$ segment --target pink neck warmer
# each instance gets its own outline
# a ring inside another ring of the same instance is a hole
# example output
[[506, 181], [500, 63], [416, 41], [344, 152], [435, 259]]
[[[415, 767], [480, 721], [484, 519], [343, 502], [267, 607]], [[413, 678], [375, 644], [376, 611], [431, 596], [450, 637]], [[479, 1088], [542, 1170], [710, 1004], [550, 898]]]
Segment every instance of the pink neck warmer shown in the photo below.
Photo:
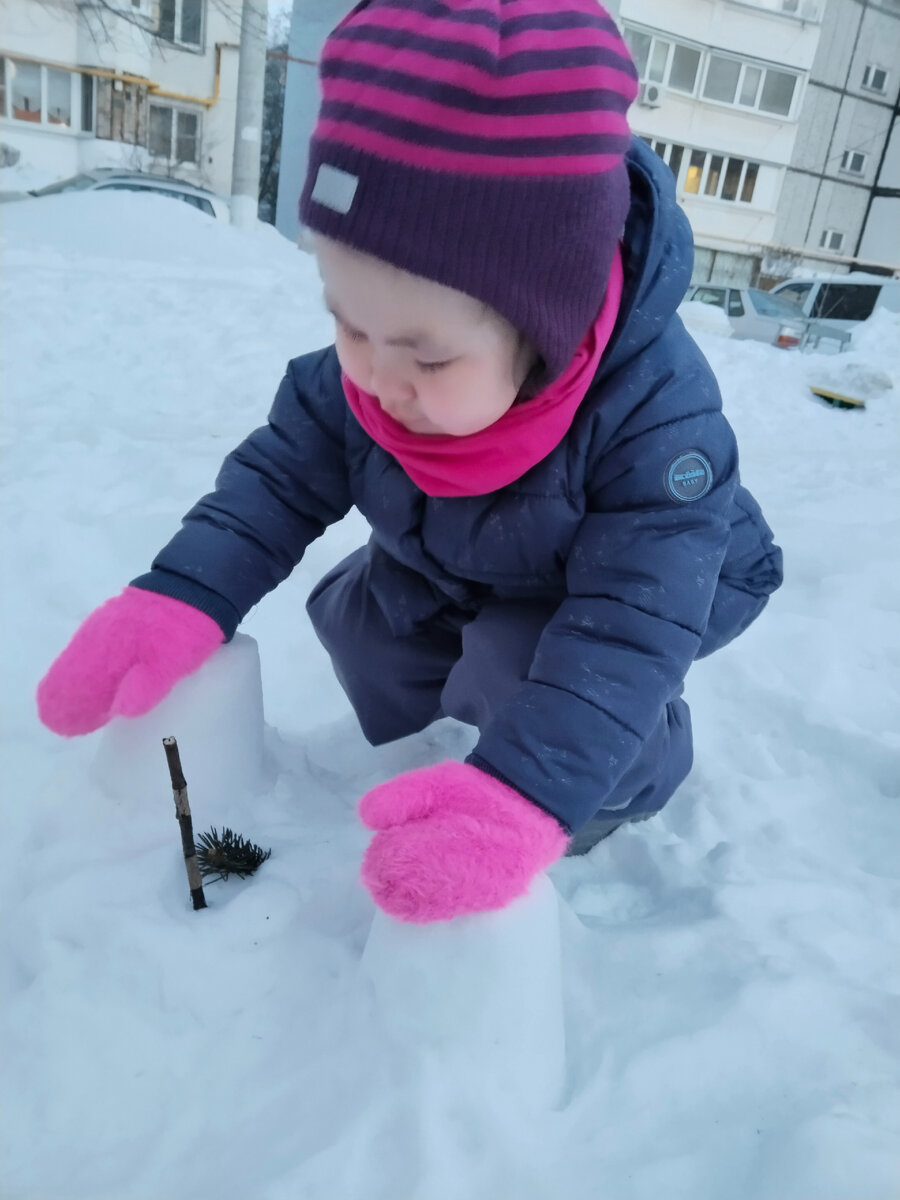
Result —
[[398, 461], [411, 480], [432, 498], [485, 495], [514, 482], [544, 458], [563, 440], [589, 387], [613, 329], [621, 300], [623, 280], [621, 253], [616, 248], [604, 303], [566, 371], [535, 398], [514, 406], [488, 428], [462, 438], [446, 435], [428, 436], [412, 433], [382, 410], [377, 398], [359, 389], [342, 373], [343, 388], [350, 408], [370, 437]]

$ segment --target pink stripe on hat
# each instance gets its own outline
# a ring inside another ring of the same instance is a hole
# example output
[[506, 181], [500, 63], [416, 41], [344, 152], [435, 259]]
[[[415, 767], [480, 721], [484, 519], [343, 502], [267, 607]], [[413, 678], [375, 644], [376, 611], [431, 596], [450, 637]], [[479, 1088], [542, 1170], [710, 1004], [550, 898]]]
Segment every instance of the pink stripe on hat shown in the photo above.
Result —
[[400, 163], [429, 170], [472, 173], [488, 176], [542, 176], [555, 177], [589, 175], [612, 169], [622, 161], [621, 153], [585, 155], [528, 156], [521, 154], [502, 156], [486, 152], [482, 155], [470, 152], [446, 150], [435, 147], [412, 146], [402, 139], [364, 128], [354, 123], [322, 119], [317, 126], [316, 135], [319, 139], [330, 139]]
[[361, 0], [326, 41], [321, 62], [322, 102], [312, 141], [301, 207], [302, 220], [314, 230], [413, 273], [470, 294], [505, 316], [536, 350], [544, 365], [539, 386], [560, 376], [598, 312], [630, 202], [625, 157], [631, 138], [626, 113], [637, 92], [637, 73], [615, 24], [597, 0]]
[[[565, 137], [595, 133], [606, 133], [628, 138], [627, 124], [621, 115], [602, 111], [558, 112], [532, 115], [499, 112], [492, 114], [480, 113], [474, 126], [471, 112], [419, 97], [415, 106], [415, 120], [427, 127], [421, 136], [426, 137], [429, 128], [476, 136], [481, 139], [536, 138]], [[410, 117], [409, 99], [384, 87], [332, 79], [328, 91], [329, 100], [358, 105], [359, 109], [389, 114], [405, 120]]]

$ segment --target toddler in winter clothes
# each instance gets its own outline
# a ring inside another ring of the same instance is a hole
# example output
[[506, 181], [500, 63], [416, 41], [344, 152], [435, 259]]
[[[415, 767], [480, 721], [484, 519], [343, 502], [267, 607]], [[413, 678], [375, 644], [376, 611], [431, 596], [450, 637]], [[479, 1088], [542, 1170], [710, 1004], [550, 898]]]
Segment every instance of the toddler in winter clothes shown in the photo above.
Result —
[[374, 835], [363, 864], [363, 878], [379, 906], [400, 919], [423, 922], [504, 907], [560, 855], [584, 851], [622, 823], [658, 813], [688, 773], [692, 758], [689, 712], [680, 692], [692, 661], [728, 643], [756, 617], [781, 580], [781, 557], [756, 503], [739, 482], [737, 452], [712, 373], [675, 313], [690, 280], [693, 242], [667, 167], [627, 130], [626, 111], [636, 93], [636, 71], [614, 23], [595, 0], [369, 0], [358, 5], [328, 38], [321, 60], [322, 99], [301, 204], [336, 327], [336, 345], [290, 362], [267, 423], [226, 458], [213, 492], [200, 500], [145, 574], [89, 616], [38, 687], [41, 720], [63, 735], [87, 734], [115, 716], [143, 714], [233, 635], [247, 611], [289, 575], [311, 541], [355, 505], [371, 524], [372, 538], [315, 586], [307, 611], [368, 738], [374, 745], [403, 737], [447, 714], [478, 727], [480, 737], [469, 759], [410, 771], [369, 791], [359, 809]]

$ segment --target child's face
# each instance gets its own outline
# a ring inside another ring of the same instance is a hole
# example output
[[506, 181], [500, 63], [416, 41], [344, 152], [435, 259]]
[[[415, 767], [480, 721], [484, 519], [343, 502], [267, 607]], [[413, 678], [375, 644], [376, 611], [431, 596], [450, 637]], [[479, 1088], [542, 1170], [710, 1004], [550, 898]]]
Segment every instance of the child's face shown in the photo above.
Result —
[[509, 322], [477, 300], [465, 294], [395, 268], [379, 260], [317, 235], [314, 247], [324, 287], [325, 302], [336, 320], [336, 348], [342, 369], [358, 388], [375, 396], [385, 412], [415, 434], [465, 436], [491, 426], [512, 406], [534, 358]]

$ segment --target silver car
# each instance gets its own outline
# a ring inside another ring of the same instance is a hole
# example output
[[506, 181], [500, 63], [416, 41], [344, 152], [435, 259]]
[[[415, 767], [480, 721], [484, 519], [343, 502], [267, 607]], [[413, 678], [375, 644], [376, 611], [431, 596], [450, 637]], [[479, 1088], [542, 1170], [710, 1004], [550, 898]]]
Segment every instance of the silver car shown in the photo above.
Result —
[[214, 218], [226, 221], [230, 220], [228, 201], [215, 193], [178, 179], [138, 172], [132, 172], [111, 168], [97, 168], [29, 192], [24, 195], [8, 196], [9, 199], [47, 196], [73, 191], [107, 191], [114, 190], [158, 194], [184, 202]]
[[702, 284], [688, 289], [684, 300], [712, 305], [722, 310], [728, 319], [735, 338], [758, 340], [786, 349], [797, 348], [801, 343], [805, 330], [806, 320], [799, 306], [789, 300], [755, 288], [741, 288]]

